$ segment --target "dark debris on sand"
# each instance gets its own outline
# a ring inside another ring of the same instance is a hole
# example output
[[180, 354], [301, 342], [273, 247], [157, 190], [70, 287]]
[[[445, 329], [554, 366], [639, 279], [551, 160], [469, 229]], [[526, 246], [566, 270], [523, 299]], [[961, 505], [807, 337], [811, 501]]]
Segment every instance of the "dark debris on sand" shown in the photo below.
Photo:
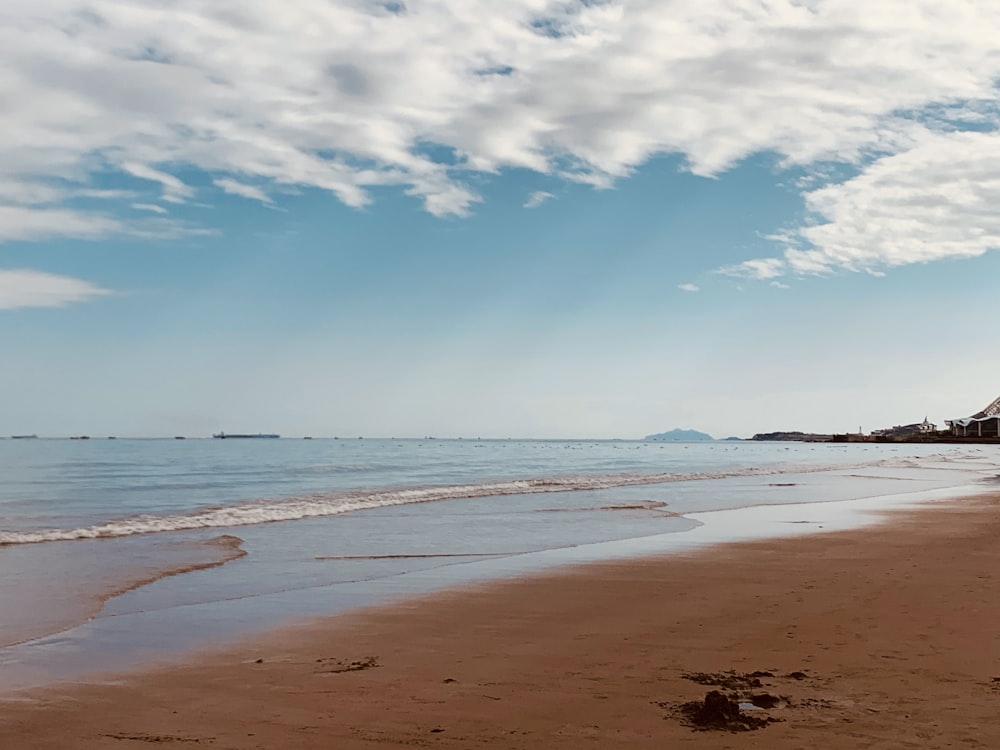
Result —
[[319, 673], [340, 673], [366, 670], [380, 666], [378, 662], [378, 657], [375, 656], [365, 657], [366, 658], [351, 661], [333, 658], [323, 658], [315, 660], [322, 666], [316, 671]]
[[716, 688], [707, 693], [703, 699], [680, 704], [657, 703], [660, 707], [666, 709], [683, 724], [689, 726], [698, 731], [720, 731], [739, 732], [756, 730], [783, 720], [762, 712], [789, 707], [793, 702], [788, 696], [772, 694], [766, 690], [764, 680], [803, 679], [807, 676], [801, 672], [778, 676], [772, 671], [757, 671], [741, 673], [734, 670], [713, 673], [697, 672], [683, 672], [682, 677], [698, 684]]
[[771, 671], [757, 671], [749, 673], [738, 673], [732, 670], [726, 672], [713, 673], [693, 672], [687, 672], [680, 675], [685, 679], [707, 686], [714, 686], [733, 691], [739, 691], [759, 688], [763, 687], [760, 677], [770, 678], [775, 676]]
[[734, 696], [729, 696], [717, 690], [708, 692], [703, 701], [693, 701], [682, 704], [678, 709], [682, 723], [700, 731], [722, 731], [737, 732], [757, 730], [779, 720], [771, 717], [759, 717], [743, 712]]

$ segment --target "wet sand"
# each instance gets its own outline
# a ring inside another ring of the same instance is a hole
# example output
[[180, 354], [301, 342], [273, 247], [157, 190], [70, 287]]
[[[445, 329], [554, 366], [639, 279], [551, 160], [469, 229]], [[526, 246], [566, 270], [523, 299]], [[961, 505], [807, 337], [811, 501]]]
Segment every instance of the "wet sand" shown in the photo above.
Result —
[[[342, 749], [410, 746], [450, 748], [893, 748], [1000, 748], [1000, 494], [894, 512], [878, 527], [799, 538], [731, 544], [668, 557], [595, 564], [412, 599], [403, 603], [305, 623], [241, 645], [99, 684], [71, 685], [38, 690], [0, 704], [0, 748], [122, 748], [169, 747]], [[781, 701], [776, 709], [743, 711], [736, 724], [771, 718], [752, 731], [697, 730], [681, 707], [691, 701], [697, 707], [713, 689], [746, 702], [765, 694]]]

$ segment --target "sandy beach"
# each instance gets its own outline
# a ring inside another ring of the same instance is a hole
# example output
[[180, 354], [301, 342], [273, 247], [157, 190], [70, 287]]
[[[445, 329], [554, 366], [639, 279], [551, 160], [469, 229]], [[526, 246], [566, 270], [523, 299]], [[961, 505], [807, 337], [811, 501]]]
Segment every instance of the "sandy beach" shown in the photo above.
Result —
[[[859, 530], [791, 539], [722, 545], [683, 555], [589, 565], [408, 600], [400, 604], [304, 623], [247, 643], [98, 683], [54, 686], [0, 702], [0, 748], [136, 748], [156, 746], [235, 748], [495, 747], [500, 748], [889, 748], [1000, 747], [1000, 624], [1000, 495], [989, 495], [890, 514], [884, 524]], [[728, 729], [702, 729], [692, 725], [711, 690], [744, 706]]]

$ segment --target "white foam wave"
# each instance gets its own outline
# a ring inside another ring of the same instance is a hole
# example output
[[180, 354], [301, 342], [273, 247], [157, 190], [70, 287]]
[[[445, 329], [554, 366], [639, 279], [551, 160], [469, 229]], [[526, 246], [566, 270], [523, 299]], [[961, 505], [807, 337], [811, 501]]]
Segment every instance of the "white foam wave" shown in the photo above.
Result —
[[[747, 467], [728, 471], [646, 474], [583, 475], [513, 480], [474, 484], [393, 489], [374, 491], [319, 493], [274, 499], [257, 499], [220, 507], [207, 508], [184, 514], [145, 514], [75, 529], [48, 529], [22, 532], [0, 531], [0, 546], [121, 537], [144, 534], [211, 528], [226, 528], [336, 515], [358, 510], [458, 499], [525, 494], [607, 489], [617, 487], [736, 477], [815, 472], [847, 467], [826, 466]], [[885, 461], [875, 461], [868, 465], [885, 465]]]

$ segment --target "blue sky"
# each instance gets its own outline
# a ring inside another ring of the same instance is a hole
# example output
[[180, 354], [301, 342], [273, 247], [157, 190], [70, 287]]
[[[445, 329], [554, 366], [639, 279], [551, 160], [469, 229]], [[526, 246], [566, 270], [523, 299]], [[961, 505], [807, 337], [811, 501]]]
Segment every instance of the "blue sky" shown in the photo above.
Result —
[[845, 431], [967, 415], [994, 399], [992, 281], [1000, 270], [1000, 145], [998, 97], [1000, 13], [979, 3], [881, 2], [510, 1], [440, 0], [387, 5], [367, 0], [213, 3], [182, 0], [157, 8], [127, 0], [34, 0], [0, 9], [0, 127], [7, 136], [0, 145], [0, 433], [158, 435], [267, 430], [292, 435], [634, 437], [682, 426], [722, 436], [782, 429]]

